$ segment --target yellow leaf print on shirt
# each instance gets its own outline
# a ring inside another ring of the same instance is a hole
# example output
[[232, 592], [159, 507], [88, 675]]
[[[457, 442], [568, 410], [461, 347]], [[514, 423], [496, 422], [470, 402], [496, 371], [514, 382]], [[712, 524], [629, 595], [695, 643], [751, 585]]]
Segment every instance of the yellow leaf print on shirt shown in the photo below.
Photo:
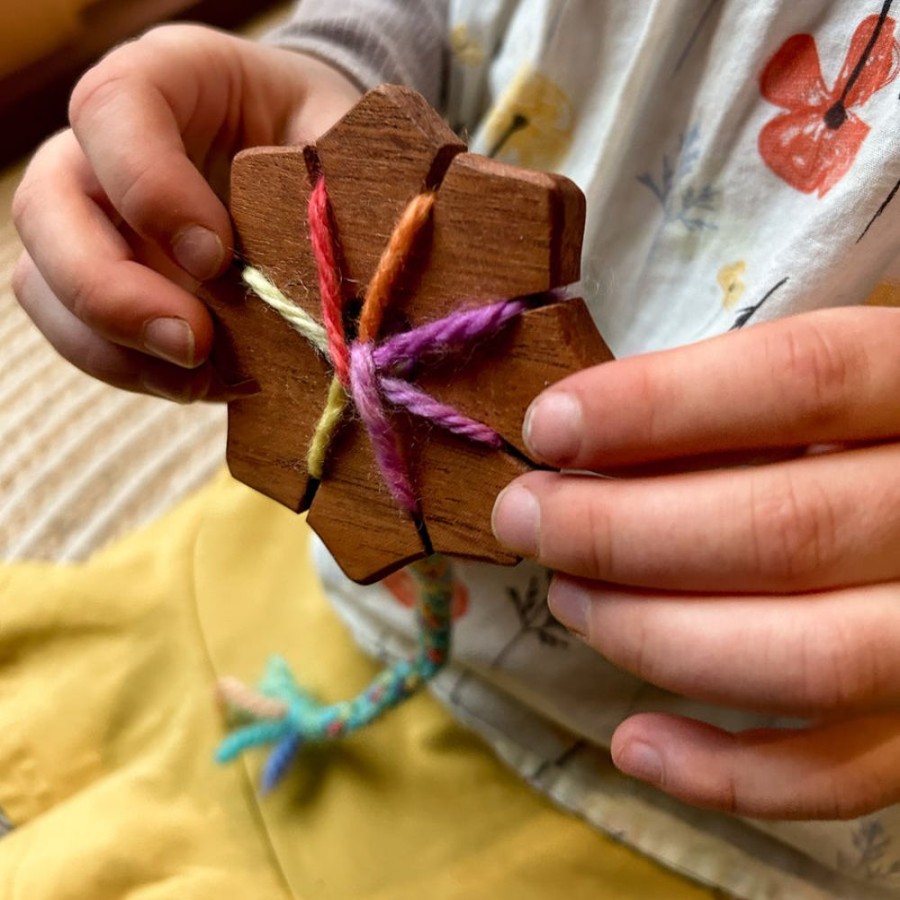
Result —
[[571, 145], [575, 119], [574, 108], [567, 94], [555, 83], [539, 72], [526, 66], [513, 80], [492, 109], [485, 124], [485, 142], [490, 156], [499, 156], [512, 163], [528, 168], [553, 170], [559, 164]]
[[900, 308], [900, 281], [892, 279], [887, 279], [878, 284], [866, 300], [866, 305], [894, 307]]
[[450, 40], [452, 53], [463, 65], [475, 67], [479, 65], [485, 60], [485, 49], [469, 32], [465, 24], [459, 24], [452, 29]]
[[722, 305], [724, 309], [730, 310], [737, 304], [745, 292], [746, 286], [743, 277], [746, 270], [746, 262], [741, 260], [722, 267], [717, 274], [717, 281], [723, 292]]

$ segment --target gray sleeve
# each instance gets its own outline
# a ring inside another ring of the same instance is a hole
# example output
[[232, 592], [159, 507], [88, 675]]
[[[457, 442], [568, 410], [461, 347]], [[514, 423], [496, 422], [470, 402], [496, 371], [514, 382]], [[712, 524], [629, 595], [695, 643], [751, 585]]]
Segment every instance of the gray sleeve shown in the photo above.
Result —
[[308, 53], [337, 67], [365, 90], [381, 83], [407, 84], [421, 93], [434, 105], [440, 104], [449, 54], [448, 32], [449, 0], [302, 0], [290, 21], [266, 37], [267, 42], [286, 48]]

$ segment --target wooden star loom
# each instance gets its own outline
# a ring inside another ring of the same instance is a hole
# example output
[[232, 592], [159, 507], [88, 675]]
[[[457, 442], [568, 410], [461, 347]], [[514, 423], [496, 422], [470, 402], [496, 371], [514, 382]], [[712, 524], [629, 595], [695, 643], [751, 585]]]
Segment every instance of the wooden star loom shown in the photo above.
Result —
[[[585, 202], [580, 190], [565, 177], [528, 171], [472, 154], [420, 96], [405, 88], [384, 85], [372, 91], [312, 147], [253, 148], [240, 154], [233, 163], [230, 201], [240, 263], [203, 292], [217, 325], [213, 363], [222, 382], [237, 388], [228, 408], [227, 460], [234, 477], [297, 512], [309, 509], [308, 520], [350, 579], [367, 584], [433, 552], [509, 565], [517, 559], [494, 540], [489, 522], [495, 497], [510, 481], [533, 466], [521, 436], [524, 414], [536, 395], [565, 376], [612, 358], [581, 299], [564, 297], [560, 289], [579, 281]], [[387, 408], [417, 494], [422, 521], [415, 523], [390, 494], [365, 427], [351, 402], [329, 447], [322, 479], [311, 478], [305, 460], [334, 377], [333, 365], [273, 309], [250, 292], [240, 276], [243, 265], [251, 266], [320, 326], [323, 320], [317, 264], [306, 211], [318, 178], [326, 182], [332, 228], [339, 239], [339, 272], [347, 340], [352, 340], [362, 299], [397, 223], [410, 201], [425, 190], [435, 192], [428, 222], [405, 261], [379, 336], [387, 339], [458, 311], [512, 298], [541, 298], [492, 336], [414, 370], [414, 387], [496, 432], [502, 445], [494, 450], [442, 429], [404, 409]]]

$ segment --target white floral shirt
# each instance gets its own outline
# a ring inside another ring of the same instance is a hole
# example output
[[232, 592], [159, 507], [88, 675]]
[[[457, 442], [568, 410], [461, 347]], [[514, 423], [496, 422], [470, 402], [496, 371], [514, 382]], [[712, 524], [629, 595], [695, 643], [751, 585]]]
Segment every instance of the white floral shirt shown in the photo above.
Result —
[[[436, 101], [442, 91], [450, 124], [469, 135], [472, 150], [528, 167], [563, 172], [582, 187], [588, 202], [581, 290], [603, 335], [618, 356], [689, 343], [751, 323], [810, 309], [900, 297], [883, 279], [896, 255], [900, 227], [900, 186], [898, 0], [755, 2], [728, 0], [452, 0], [447, 2], [360, 0], [367, 17], [354, 19], [356, 5], [303, 1], [298, 20], [280, 39], [337, 62], [363, 83], [407, 76]], [[771, 823], [743, 821], [689, 808], [617, 773], [607, 751], [613, 730], [625, 716], [644, 709], [680, 712], [732, 729], [771, 724], [772, 720], [680, 699], [618, 670], [557, 626], [545, 604], [548, 573], [526, 563], [511, 570], [460, 564], [454, 662], [435, 684], [435, 692], [531, 783], [566, 807], [681, 872], [742, 897], [818, 898], [900, 895], [900, 810], [893, 807], [855, 822]], [[414, 625], [406, 609], [392, 598], [391, 583], [363, 589], [347, 581], [320, 547], [319, 561], [328, 590], [363, 646], [383, 657], [408, 651]], [[411, 28], [429, 53], [403, 63]], [[442, 64], [440, 40], [449, 47], [449, 63]]]

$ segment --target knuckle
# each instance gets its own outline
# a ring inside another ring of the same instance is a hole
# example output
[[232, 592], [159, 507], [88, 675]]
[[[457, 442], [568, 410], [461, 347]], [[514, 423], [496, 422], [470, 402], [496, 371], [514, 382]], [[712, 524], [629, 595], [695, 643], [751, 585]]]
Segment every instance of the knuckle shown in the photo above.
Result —
[[653, 640], [647, 623], [643, 616], [639, 615], [630, 630], [627, 641], [624, 647], [623, 659], [618, 662], [628, 671], [645, 681], [655, 683], [658, 674], [654, 662], [657, 658], [652, 646]]
[[206, 29], [193, 25], [170, 24], [157, 26], [148, 30], [141, 36], [116, 46], [83, 74], [73, 90], [69, 104], [69, 118], [73, 125], [80, 125], [121, 91], [123, 81], [149, 73], [153, 66], [159, 65], [159, 55], [163, 52], [171, 53], [173, 49], [183, 48], [188, 51], [202, 36]]
[[[647, 365], [635, 367], [634, 374], [635, 381], [632, 388], [635, 401], [632, 408], [639, 415], [640, 429], [639, 439], [644, 447], [655, 448], [660, 444], [661, 436], [659, 411], [672, 408], [670, 393], [667, 389], [665, 378], [666, 369]], [[663, 434], [662, 441], [666, 440]]]
[[[729, 756], [722, 760], [711, 761], [706, 765], [705, 778], [700, 782], [703, 786], [696, 799], [699, 804], [733, 815], [745, 815], [752, 812], [753, 791], [749, 792], [746, 797], [742, 776], [740, 748], [737, 757]], [[743, 736], [739, 734], [736, 737], [739, 749]]]
[[735, 771], [731, 768], [726, 768], [720, 777], [717, 789], [717, 805], [720, 810], [732, 815], [739, 815], [743, 810], [743, 805], [737, 777]]
[[117, 98], [121, 91], [121, 83], [129, 77], [129, 66], [123, 57], [127, 56], [130, 44], [110, 52], [106, 57], [96, 64], [83, 75], [76, 85], [69, 100], [68, 113], [69, 120], [75, 129], [82, 127], [99, 111]]
[[[69, 118], [74, 126], [82, 124], [121, 92], [123, 82], [150, 77], [155, 69], [170, 62], [173, 49], [187, 52], [201, 40], [206, 29], [193, 25], [157, 25], [138, 37], [120, 44], [112, 49], [84, 73], [75, 86], [69, 101]], [[170, 58], [164, 62], [160, 60], [161, 53], [166, 53]]]
[[852, 637], [845, 623], [831, 619], [820, 621], [815, 629], [805, 629], [800, 637], [798, 660], [801, 687], [800, 706], [807, 714], [827, 718], [870, 705], [880, 692], [881, 680], [874, 653], [856, 633]]
[[824, 782], [821, 793], [823, 798], [823, 807], [819, 812], [821, 817], [844, 821], [855, 819], [872, 812], [884, 805], [885, 787], [883, 782], [870, 773], [859, 769], [849, 769], [840, 768], [828, 772], [824, 777]]
[[755, 481], [752, 488], [750, 524], [755, 574], [765, 588], [788, 590], [808, 587], [820, 580], [835, 554], [837, 543], [837, 518], [828, 494], [824, 487], [808, 479], [798, 486], [795, 470], [787, 466], [760, 473], [766, 483], [762, 488]]
[[25, 242], [30, 237], [28, 226], [32, 226], [45, 214], [52, 203], [55, 180], [66, 161], [65, 155], [68, 142], [71, 138], [71, 131], [65, 129], [48, 138], [37, 150], [29, 163], [13, 196], [10, 208], [12, 222]]
[[104, 313], [107, 307], [103, 287], [96, 279], [84, 275], [72, 282], [68, 298], [68, 306], [71, 312], [86, 325], [95, 330], [103, 323], [105, 318]]
[[30, 279], [30, 276], [33, 265], [28, 254], [23, 252], [19, 256], [13, 269], [11, 277], [11, 285], [13, 293], [19, 302], [24, 306], [24, 300]]
[[608, 504], [591, 501], [592, 494], [586, 493], [586, 515], [588, 527], [587, 554], [584, 563], [587, 571], [580, 573], [596, 578], [614, 580], [616, 572], [615, 555], [613, 544], [614, 530], [611, 526]]
[[134, 160], [132, 170], [129, 174], [126, 185], [116, 203], [118, 212], [126, 222], [134, 228], [147, 234], [154, 234], [161, 231], [162, 225], [155, 213], [159, 199], [159, 172], [155, 159], [143, 160], [139, 165]]
[[13, 197], [11, 208], [11, 215], [13, 223], [17, 230], [21, 232], [23, 228], [24, 223], [28, 220], [32, 206], [34, 191], [31, 180], [27, 175], [20, 184]]
[[856, 396], [867, 371], [868, 359], [864, 346], [850, 332], [842, 332], [839, 341], [815, 319], [799, 317], [777, 333], [778, 337], [770, 342], [768, 349], [773, 371], [781, 379], [786, 378], [796, 404], [790, 415], [805, 425], [826, 425], [840, 418]]

